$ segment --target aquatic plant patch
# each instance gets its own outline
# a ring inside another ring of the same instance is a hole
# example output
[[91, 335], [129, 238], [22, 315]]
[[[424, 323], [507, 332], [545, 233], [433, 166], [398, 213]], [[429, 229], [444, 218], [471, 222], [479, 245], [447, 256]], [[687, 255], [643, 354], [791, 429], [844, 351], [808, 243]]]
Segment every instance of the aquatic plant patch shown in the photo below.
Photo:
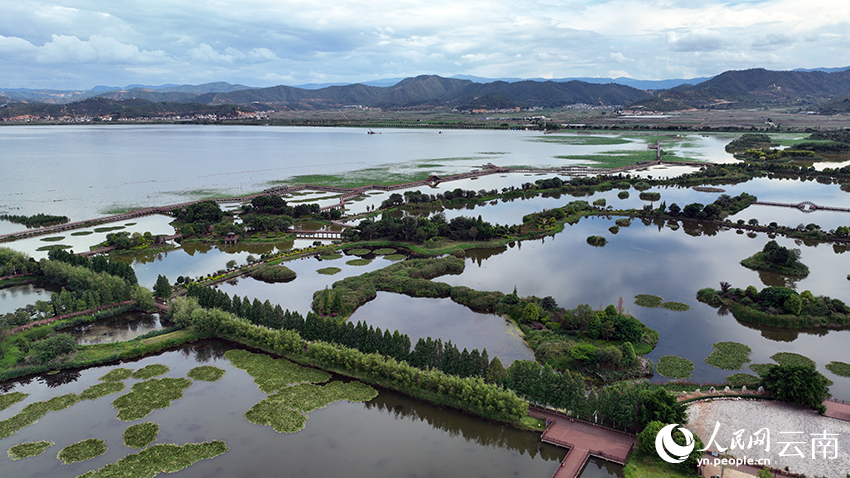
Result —
[[145, 380], [160, 375], [167, 373], [170, 369], [166, 366], [161, 364], [150, 364], [132, 373], [131, 377], [136, 379]]
[[0, 411], [4, 410], [12, 405], [21, 401], [30, 395], [22, 392], [12, 392], [5, 394], [0, 394]]
[[656, 308], [660, 306], [663, 302], [663, 298], [659, 296], [646, 294], [639, 294], [635, 296], [635, 304], [643, 307], [652, 308]]
[[343, 255], [339, 253], [334, 252], [332, 253], [323, 253], [318, 256], [323, 260], [334, 260], [339, 259], [343, 257]]
[[317, 270], [316, 272], [323, 275], [333, 275], [338, 273], [341, 272], [341, 269], [337, 267], [329, 267], [325, 268], [322, 268]]
[[105, 227], [102, 227], [94, 228], [94, 232], [99, 233], [109, 232], [117, 230], [120, 230], [125, 228], [125, 226], [109, 226]]
[[377, 391], [368, 385], [358, 382], [351, 382], [347, 383], [336, 381], [323, 386], [311, 384], [303, 384], [285, 388], [276, 394], [268, 397], [251, 408], [245, 415], [246, 419], [252, 423], [270, 426], [279, 433], [294, 433], [305, 427], [307, 417], [301, 413], [308, 413], [334, 402], [344, 400], [362, 402], [369, 401], [378, 395]]
[[52, 245], [47, 245], [36, 248], [36, 251], [42, 252], [44, 251], [59, 250], [70, 249], [74, 246], [63, 244], [56, 244]]
[[225, 375], [225, 370], [212, 366], [201, 366], [191, 369], [186, 376], [194, 380], [211, 382], [215, 382], [221, 379]]
[[781, 365], [800, 366], [816, 366], [816, 363], [812, 359], [796, 353], [786, 352], [779, 352], [771, 356], [771, 358]]
[[98, 398], [123, 391], [125, 387], [123, 382], [118, 381], [116, 382], [104, 382], [92, 386], [83, 391], [80, 395], [80, 400], [94, 400]]
[[96, 470], [92, 470], [79, 476], [78, 478], [112, 478], [117, 477], [152, 478], [161, 473], [175, 473], [190, 466], [195, 463], [204, 459], [211, 459], [224, 453], [229, 449], [223, 440], [203, 443], [192, 443], [181, 446], [173, 444], [161, 444], [150, 447], [135, 454], [129, 455], [113, 463]]
[[351, 249], [347, 250], [348, 253], [352, 255], [359, 256], [370, 254], [372, 251], [368, 249], [362, 248], [354, 248], [356, 249]]
[[757, 385], [761, 382], [761, 378], [755, 375], [744, 373], [736, 373], [726, 377], [726, 382], [732, 385], [745, 385], [749, 386], [753, 385]]
[[73, 232], [69, 235], [74, 236], [85, 236], [93, 234], [93, 231], [76, 231], [78, 232]]
[[346, 262], [347, 265], [358, 266], [364, 266], [369, 264], [373, 261], [370, 259], [353, 259]]
[[66, 465], [88, 460], [96, 457], [105, 454], [108, 449], [104, 440], [96, 439], [91, 439], [87, 439], [66, 447], [59, 451], [56, 457]]
[[396, 253], [396, 249], [390, 248], [380, 248], [373, 251], [372, 252], [377, 255], [390, 255]]
[[742, 369], [744, 364], [750, 361], [751, 348], [743, 344], [732, 342], [719, 342], [712, 345], [714, 351], [705, 359], [705, 363], [714, 367], [726, 370], [738, 370]]
[[125, 446], [132, 448], [142, 448], [152, 443], [158, 435], [160, 427], [157, 423], [151, 422], [146, 422], [129, 426], [123, 433], [123, 442]]
[[258, 354], [242, 350], [233, 349], [226, 352], [225, 356], [234, 367], [244, 370], [253, 377], [260, 390], [266, 393], [272, 393], [293, 384], [304, 383], [322, 383], [330, 380], [331, 375], [323, 371], [299, 366], [285, 359], [276, 359], [264, 354]]
[[107, 373], [99, 378], [100, 381], [111, 382], [122, 381], [131, 377], [133, 373], [132, 369], [122, 368], [116, 368], [111, 370]]
[[631, 219], [629, 218], [620, 218], [615, 220], [615, 224], [618, 226], [623, 227], [629, 227], [631, 224]]
[[661, 194], [656, 192], [642, 192], [638, 195], [640, 199], [646, 201], [659, 201], [661, 197]]
[[661, 307], [669, 310], [678, 311], [686, 311], [690, 309], [690, 306], [680, 302], [671, 301], [667, 302], [662, 302]]
[[41, 455], [49, 448], [55, 444], [54, 442], [42, 441], [35, 442], [27, 442], [12, 446], [7, 452], [8, 456], [12, 461]]
[[384, 259], [392, 261], [398, 261], [403, 260], [407, 257], [406, 256], [402, 254], [392, 254], [384, 256]]
[[832, 361], [826, 365], [826, 368], [833, 373], [840, 376], [845, 377], [850, 377], [850, 364], [843, 362], [836, 361]]
[[750, 369], [760, 376], [764, 376], [769, 370], [776, 366], [775, 364], [750, 364], [749, 367]]
[[690, 378], [691, 375], [694, 369], [694, 365], [692, 361], [676, 356], [668, 355], [660, 358], [657, 365], [656, 370], [658, 374], [664, 377], [682, 380]]
[[112, 404], [118, 411], [117, 418], [124, 421], [131, 421], [143, 418], [156, 409], [163, 409], [169, 407], [172, 401], [182, 398], [184, 390], [191, 386], [192, 382], [185, 378], [167, 378], [152, 379], [134, 384], [130, 392], [115, 399]]
[[548, 136], [536, 137], [527, 141], [572, 145], [617, 145], [630, 143], [631, 141], [618, 137], [612, 137], [608, 136], [604, 137], [590, 136], [573, 136], [549, 135]]
[[53, 237], [48, 237], [42, 238], [39, 240], [46, 242], [57, 242], [62, 240], [65, 239], [65, 236], [51, 236]]
[[17, 414], [0, 422], [0, 439], [6, 438], [14, 435], [21, 429], [35, 423], [42, 417], [51, 411], [59, 411], [69, 408], [80, 400], [76, 394], [68, 394], [56, 397], [49, 400], [36, 402], [27, 406]]

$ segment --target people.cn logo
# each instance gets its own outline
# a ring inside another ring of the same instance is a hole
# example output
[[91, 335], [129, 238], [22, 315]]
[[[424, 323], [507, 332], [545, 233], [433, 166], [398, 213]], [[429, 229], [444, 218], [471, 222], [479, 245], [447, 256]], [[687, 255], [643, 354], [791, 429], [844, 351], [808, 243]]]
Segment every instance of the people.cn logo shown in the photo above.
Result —
[[656, 436], [655, 444], [656, 450], [660, 458], [669, 463], [674, 464], [681, 463], [685, 461], [693, 450], [695, 446], [694, 438], [691, 432], [685, 428], [679, 427], [685, 438], [685, 445], [680, 445], [675, 442], [673, 438], [673, 434], [678, 424], [670, 424], [662, 428]]

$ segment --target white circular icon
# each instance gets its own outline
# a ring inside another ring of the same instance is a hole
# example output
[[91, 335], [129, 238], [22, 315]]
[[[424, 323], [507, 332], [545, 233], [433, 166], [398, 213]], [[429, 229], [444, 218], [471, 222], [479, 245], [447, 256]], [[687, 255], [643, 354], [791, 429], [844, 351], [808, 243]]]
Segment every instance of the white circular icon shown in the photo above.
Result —
[[681, 463], [685, 461], [693, 450], [695, 446], [694, 438], [691, 432], [685, 428], [679, 427], [685, 438], [686, 444], [682, 445], [677, 444], [673, 438], [674, 431], [678, 425], [676, 424], [670, 424], [662, 428], [657, 435], [655, 442], [656, 450], [660, 458], [669, 463], [674, 464]]

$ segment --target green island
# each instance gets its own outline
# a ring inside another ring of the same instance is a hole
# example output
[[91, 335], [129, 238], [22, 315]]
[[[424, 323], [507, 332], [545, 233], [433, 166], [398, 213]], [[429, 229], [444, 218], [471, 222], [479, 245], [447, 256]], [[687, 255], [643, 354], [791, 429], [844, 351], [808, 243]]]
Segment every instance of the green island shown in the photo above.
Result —
[[224, 441], [214, 441], [203, 443], [191, 443], [180, 446], [172, 444], [160, 444], [149, 447], [135, 454], [129, 455], [99, 469], [90, 471], [80, 475], [80, 478], [105, 478], [117, 476], [131, 476], [135, 478], [152, 478], [163, 472], [172, 473], [182, 470], [201, 460], [214, 458], [226, 452], [228, 448]]
[[130, 392], [115, 399], [112, 404], [118, 411], [118, 419], [125, 421], [134, 421], [145, 417], [155, 409], [167, 408], [171, 402], [183, 397], [183, 391], [191, 385], [192, 381], [182, 378], [178, 379], [165, 377], [160, 379], [152, 379], [136, 383], [131, 388]]
[[0, 220], [8, 221], [13, 223], [22, 224], [29, 228], [35, 228], [67, 223], [71, 220], [66, 216], [47, 215], [42, 213], [39, 213], [31, 216], [21, 215], [14, 215], [4, 214], [0, 215]]
[[192, 379], [198, 381], [215, 382], [221, 379], [225, 374], [225, 370], [212, 366], [200, 366], [192, 369], [188, 372], [187, 376]]
[[713, 345], [714, 351], [704, 361], [711, 366], [727, 370], [740, 370], [750, 359], [751, 348], [743, 344], [732, 342], [718, 342]]
[[795, 329], [804, 328], [843, 328], [850, 324], [850, 309], [842, 301], [825, 296], [814, 296], [809, 290], [799, 293], [787, 287], [775, 286], [766, 287], [760, 291], [750, 285], [746, 289], [734, 288], [726, 282], [722, 282], [720, 291], [709, 288], [699, 290], [696, 299], [713, 307], [726, 307], [741, 322]]
[[741, 264], [751, 269], [758, 270], [770, 271], [792, 276], [804, 276], [808, 275], [809, 271], [808, 267], [799, 261], [800, 255], [800, 249], [791, 249], [778, 245], [774, 239], [765, 244], [763, 250], [741, 261]]

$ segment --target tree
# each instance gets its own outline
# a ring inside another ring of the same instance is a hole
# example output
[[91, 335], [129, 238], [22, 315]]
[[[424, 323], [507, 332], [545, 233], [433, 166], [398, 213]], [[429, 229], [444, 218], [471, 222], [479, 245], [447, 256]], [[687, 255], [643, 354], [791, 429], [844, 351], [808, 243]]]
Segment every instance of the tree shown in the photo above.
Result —
[[631, 342], [626, 341], [622, 344], [623, 360], [623, 366], [629, 366], [635, 362], [636, 358], [636, 353], [633, 346]]
[[532, 303], [528, 303], [525, 308], [523, 314], [523, 318], [525, 322], [536, 322], [539, 318], [539, 313], [536, 304]]
[[812, 408], [823, 414], [826, 410], [823, 401], [829, 396], [828, 379], [816, 370], [814, 365], [794, 365], [780, 364], [770, 369], [762, 378], [762, 384], [775, 398], [802, 406]]
[[485, 378], [487, 382], [494, 383], [501, 383], [507, 376], [507, 372], [498, 357], [494, 357], [487, 368]]
[[638, 452], [646, 456], [656, 456], [655, 440], [659, 432], [666, 424], [659, 421], [652, 421], [646, 425], [646, 426], [641, 432], [637, 434], [637, 442], [636, 446]]
[[229, 269], [233, 269], [237, 264], [237, 261], [235, 260], [230, 260], [226, 263], [226, 267]]
[[154, 286], [154, 295], [159, 298], [166, 299], [172, 295], [172, 288], [170, 283], [168, 279], [163, 275], [158, 275], [156, 282]]

